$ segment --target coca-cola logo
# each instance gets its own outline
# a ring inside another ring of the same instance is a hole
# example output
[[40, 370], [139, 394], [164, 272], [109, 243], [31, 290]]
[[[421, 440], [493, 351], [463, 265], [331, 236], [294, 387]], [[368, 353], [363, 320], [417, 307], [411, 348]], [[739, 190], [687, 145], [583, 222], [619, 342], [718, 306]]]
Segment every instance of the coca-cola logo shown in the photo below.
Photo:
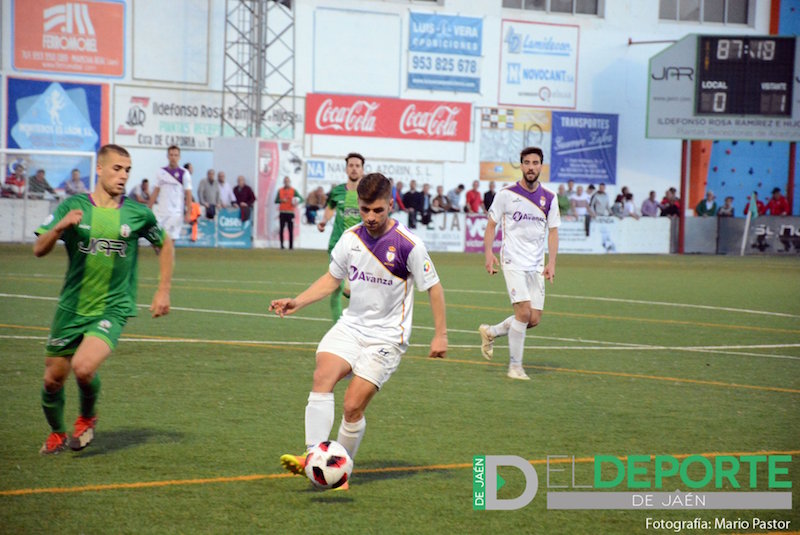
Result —
[[400, 123], [400, 131], [404, 134], [414, 134], [425, 135], [435, 137], [455, 137], [457, 133], [458, 122], [455, 119], [460, 112], [460, 108], [443, 105], [439, 105], [432, 111], [417, 111], [415, 104], [411, 104], [406, 107], [401, 116]]
[[318, 109], [315, 120], [318, 130], [326, 130], [330, 129], [338, 131], [357, 132], [375, 132], [376, 118], [374, 114], [379, 107], [379, 103], [362, 100], [357, 100], [349, 106], [335, 107], [332, 99], [326, 99]]

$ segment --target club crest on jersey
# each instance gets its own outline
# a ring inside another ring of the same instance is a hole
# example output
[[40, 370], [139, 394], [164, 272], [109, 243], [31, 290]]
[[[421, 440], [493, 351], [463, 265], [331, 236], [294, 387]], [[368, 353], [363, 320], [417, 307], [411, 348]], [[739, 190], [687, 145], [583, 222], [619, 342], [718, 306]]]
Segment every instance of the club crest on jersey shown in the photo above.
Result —
[[125, 224], [122, 224], [120, 228], [120, 235], [124, 238], [126, 238], [130, 236], [131, 229], [129, 225]]
[[539, 203], [540, 207], [544, 208], [546, 204], [546, 199], [544, 196], [540, 196], [539, 199]]
[[395, 260], [396, 256], [396, 248], [393, 246], [389, 246], [386, 255], [386, 262], [391, 263]]
[[98, 328], [104, 332], [108, 333], [112, 326], [112, 324], [109, 320], [105, 319], [102, 319], [98, 324]]

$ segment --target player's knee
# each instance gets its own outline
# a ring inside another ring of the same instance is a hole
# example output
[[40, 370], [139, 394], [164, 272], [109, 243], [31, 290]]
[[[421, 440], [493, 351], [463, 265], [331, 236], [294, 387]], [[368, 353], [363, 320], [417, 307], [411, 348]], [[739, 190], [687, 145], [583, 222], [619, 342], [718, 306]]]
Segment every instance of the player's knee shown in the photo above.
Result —
[[59, 391], [64, 386], [65, 378], [63, 377], [57, 377], [49, 376], [46, 374], [43, 381], [43, 386], [46, 391], [51, 393]]
[[530, 324], [532, 317], [531, 312], [528, 308], [528, 310], [519, 310], [515, 312], [515, 319], [521, 323]]
[[73, 372], [77, 381], [81, 383], [86, 383], [91, 382], [94, 376], [96, 370], [91, 366], [84, 363], [73, 363]]
[[532, 315], [529, 320], [528, 323], [528, 328], [532, 328], [537, 326], [540, 322], [540, 317], [536, 317]]
[[350, 422], [356, 422], [362, 419], [364, 415], [364, 408], [358, 403], [345, 399], [343, 408], [344, 416], [345, 421]]

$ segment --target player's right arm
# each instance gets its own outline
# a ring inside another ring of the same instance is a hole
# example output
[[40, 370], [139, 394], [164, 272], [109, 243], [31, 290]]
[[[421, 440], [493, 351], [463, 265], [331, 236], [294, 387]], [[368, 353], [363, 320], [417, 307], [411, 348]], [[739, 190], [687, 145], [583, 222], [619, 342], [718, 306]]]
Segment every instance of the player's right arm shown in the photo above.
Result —
[[270, 304], [269, 310], [274, 311], [281, 317], [292, 314], [308, 305], [318, 301], [329, 295], [341, 285], [341, 279], [336, 279], [330, 272], [326, 272], [309, 287], [295, 298], [287, 298], [272, 300]]
[[72, 226], [79, 224], [83, 215], [83, 211], [79, 209], [73, 209], [68, 212], [51, 228], [45, 232], [39, 235], [33, 247], [33, 252], [36, 257], [41, 257], [46, 255], [51, 252], [54, 246], [65, 230]]

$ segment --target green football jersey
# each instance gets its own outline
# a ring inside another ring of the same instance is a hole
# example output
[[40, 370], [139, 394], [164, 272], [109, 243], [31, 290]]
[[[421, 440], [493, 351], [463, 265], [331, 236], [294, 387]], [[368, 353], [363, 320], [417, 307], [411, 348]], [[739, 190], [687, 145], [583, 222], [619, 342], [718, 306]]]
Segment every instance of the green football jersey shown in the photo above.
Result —
[[327, 205], [336, 210], [336, 217], [328, 248], [328, 252], [330, 253], [346, 229], [361, 222], [360, 213], [358, 203], [358, 196], [356, 190], [347, 190], [346, 184], [341, 184], [334, 187], [330, 193]]
[[165, 235], [151, 210], [144, 205], [125, 198], [117, 208], [103, 208], [95, 205], [90, 195], [78, 194], [64, 200], [36, 231], [37, 236], [47, 232], [71, 210], [78, 209], [83, 211], [82, 222], [65, 230], [60, 238], [65, 242], [68, 257], [68, 267], [58, 306], [63, 309], [84, 316], [98, 316], [110, 309], [126, 317], [136, 316], [138, 240], [141, 236], [157, 247], [163, 246]]

